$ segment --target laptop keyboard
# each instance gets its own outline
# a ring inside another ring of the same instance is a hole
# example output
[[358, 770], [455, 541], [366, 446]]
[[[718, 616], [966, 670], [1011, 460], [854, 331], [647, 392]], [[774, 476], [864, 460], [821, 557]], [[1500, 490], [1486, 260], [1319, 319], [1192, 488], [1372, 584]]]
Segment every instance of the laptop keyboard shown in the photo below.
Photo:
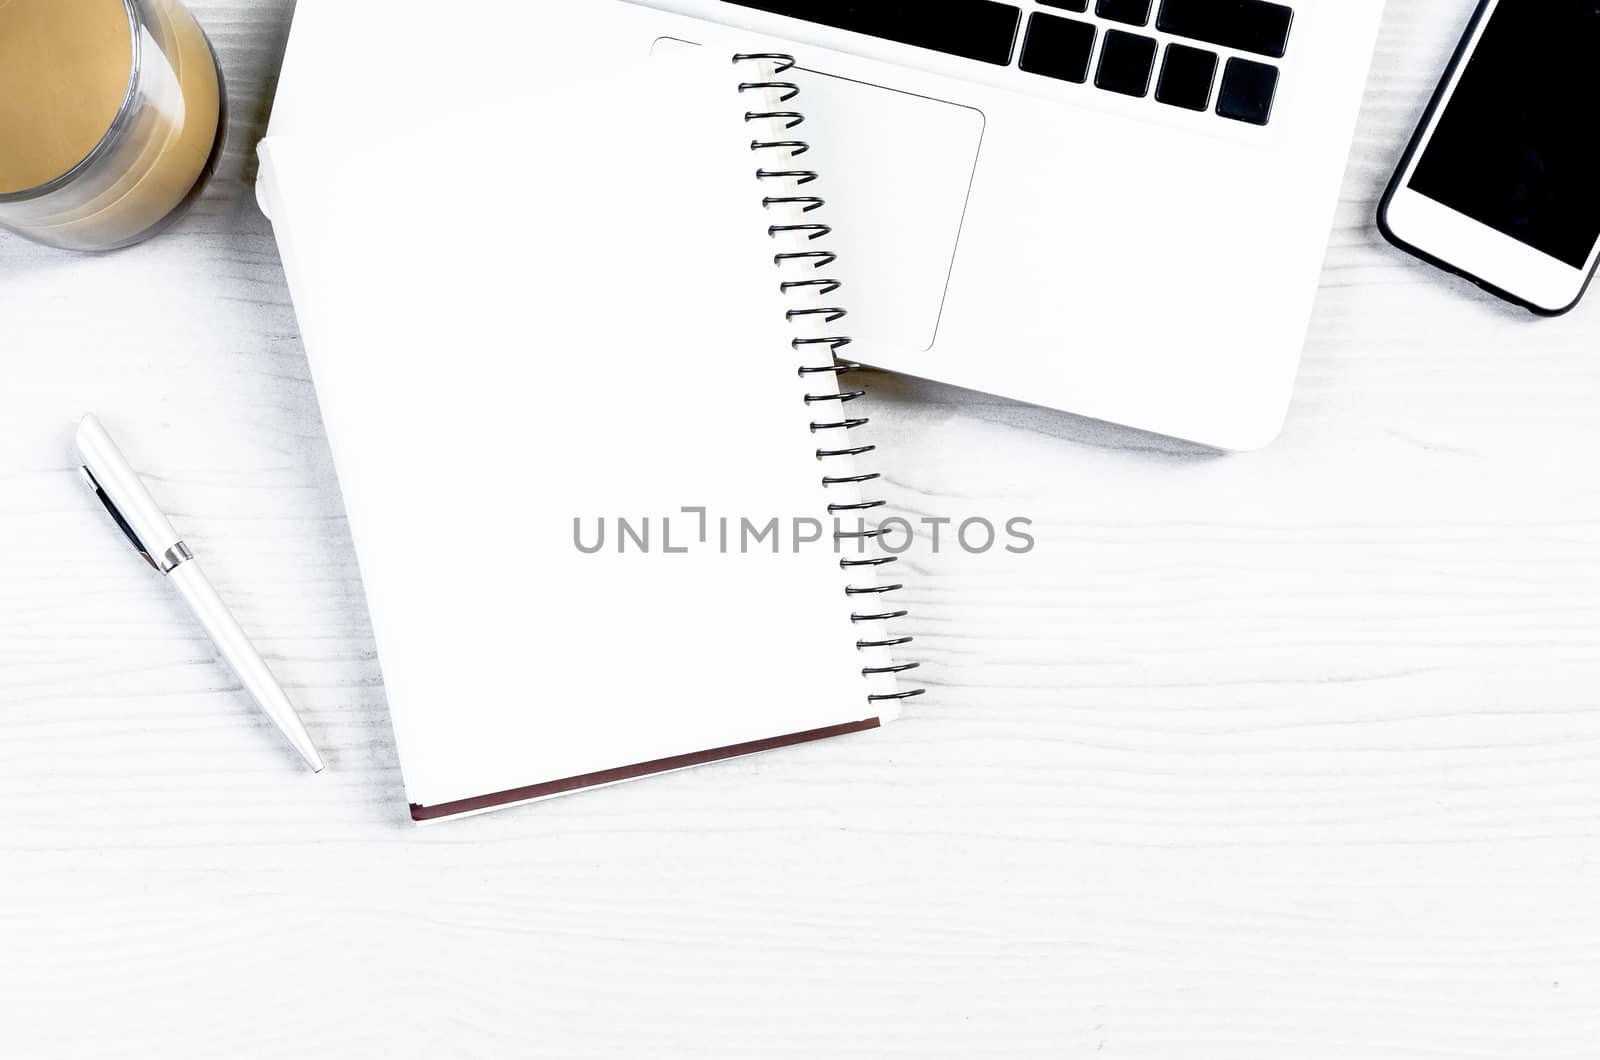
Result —
[[[1028, 8], [998, 0], [875, 0], [723, 0], [734, 4], [997, 66], [1015, 66], [1026, 74], [1075, 83], [1191, 111], [1213, 111], [1222, 118], [1262, 126], [1269, 123], [1279, 82], [1279, 66], [1263, 60], [1286, 56], [1293, 19], [1292, 8], [1265, 0], [1040, 0]], [[1258, 57], [1222, 56], [1218, 48]], [[1161, 41], [1150, 29], [1182, 41]]]

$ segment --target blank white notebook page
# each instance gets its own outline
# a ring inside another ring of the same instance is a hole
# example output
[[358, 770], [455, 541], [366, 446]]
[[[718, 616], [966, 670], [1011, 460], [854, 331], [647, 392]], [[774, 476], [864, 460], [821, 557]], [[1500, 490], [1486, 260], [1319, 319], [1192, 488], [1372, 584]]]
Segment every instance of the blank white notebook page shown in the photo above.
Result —
[[[429, 805], [892, 713], [869, 703], [838, 557], [826, 543], [793, 549], [793, 520], [826, 517], [827, 494], [786, 324], [746, 135], [688, 74], [630, 65], [564, 88], [567, 105], [516, 127], [410, 130], [374, 148], [294, 136], [266, 141], [277, 225], [362, 568], [410, 802]], [[738, 534], [746, 517], [758, 529], [777, 518], [781, 548], [768, 538], [741, 554]], [[619, 519], [638, 531], [649, 519], [649, 551], [629, 537], [619, 552]], [[732, 522], [728, 552], [720, 546], [719, 519]]]

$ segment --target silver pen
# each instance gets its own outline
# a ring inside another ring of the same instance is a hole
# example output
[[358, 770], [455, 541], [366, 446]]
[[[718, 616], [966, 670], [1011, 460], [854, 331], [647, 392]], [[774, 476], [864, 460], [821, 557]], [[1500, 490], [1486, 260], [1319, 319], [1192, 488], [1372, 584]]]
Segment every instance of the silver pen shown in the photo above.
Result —
[[75, 441], [83, 460], [82, 473], [109, 513], [146, 562], [170, 580], [247, 691], [315, 773], [324, 770], [324, 762], [288, 698], [204, 574], [194, 556], [156, 504], [139, 477], [96, 418], [87, 414], [79, 424]]

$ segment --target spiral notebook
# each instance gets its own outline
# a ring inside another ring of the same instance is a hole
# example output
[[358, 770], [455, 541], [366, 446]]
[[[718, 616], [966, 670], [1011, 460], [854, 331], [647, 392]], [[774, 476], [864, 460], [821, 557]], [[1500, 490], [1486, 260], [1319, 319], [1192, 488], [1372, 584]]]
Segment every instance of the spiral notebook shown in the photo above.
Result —
[[[411, 814], [419, 822], [454, 817], [880, 726], [920, 689], [902, 683], [909, 638], [897, 634], [899, 579], [872, 523], [884, 455], [864, 441], [866, 394], [848, 385], [846, 292], [832, 277], [827, 208], [803, 166], [799, 103], [781, 83], [782, 57], [729, 56], [727, 67], [641, 58], [565, 83], [533, 136], [510, 136], [494, 118], [365, 130], [362, 147], [336, 129], [274, 124], [262, 146], [259, 196], [275, 227], [360, 561]], [[648, 98], [656, 120], [630, 118]]]

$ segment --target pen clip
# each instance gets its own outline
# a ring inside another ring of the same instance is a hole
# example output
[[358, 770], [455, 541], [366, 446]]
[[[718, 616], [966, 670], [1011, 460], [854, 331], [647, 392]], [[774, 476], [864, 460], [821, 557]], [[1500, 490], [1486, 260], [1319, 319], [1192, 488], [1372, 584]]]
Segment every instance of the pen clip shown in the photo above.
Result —
[[132, 544], [140, 556], [155, 570], [161, 573], [161, 569], [136, 535], [130, 525], [98, 482], [87, 465], [81, 465], [81, 470], [85, 479], [117, 525]]

